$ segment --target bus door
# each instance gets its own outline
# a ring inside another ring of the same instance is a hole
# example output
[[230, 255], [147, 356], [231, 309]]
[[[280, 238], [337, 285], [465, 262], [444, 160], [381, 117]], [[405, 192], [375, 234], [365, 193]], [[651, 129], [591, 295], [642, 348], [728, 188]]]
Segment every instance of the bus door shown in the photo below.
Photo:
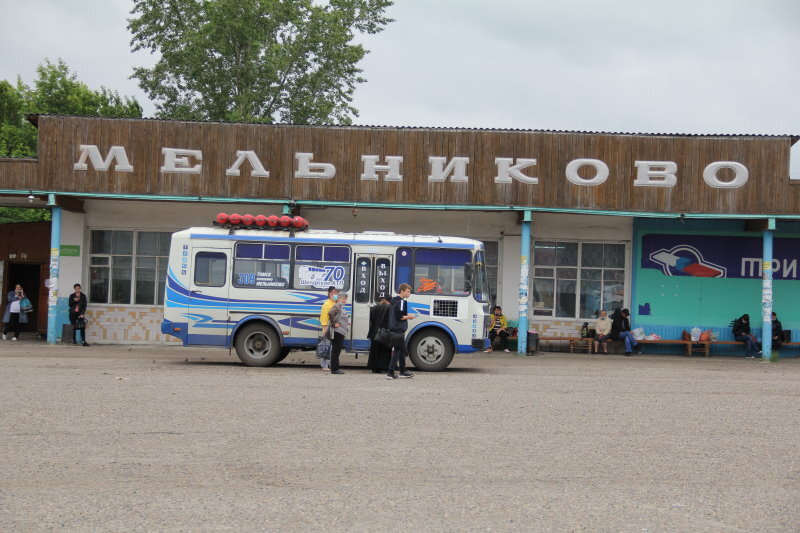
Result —
[[388, 255], [364, 253], [355, 255], [355, 271], [351, 298], [352, 306], [351, 349], [355, 351], [367, 351], [369, 347], [369, 341], [367, 335], [369, 328], [369, 314], [372, 306], [384, 298], [390, 300], [392, 296], [392, 285], [391, 281], [392, 265], [392, 256]]
[[231, 265], [230, 250], [222, 248], [191, 247], [191, 278], [189, 282], [189, 294], [187, 300], [187, 309], [189, 344], [197, 344], [226, 346], [229, 331], [228, 320], [228, 281]]

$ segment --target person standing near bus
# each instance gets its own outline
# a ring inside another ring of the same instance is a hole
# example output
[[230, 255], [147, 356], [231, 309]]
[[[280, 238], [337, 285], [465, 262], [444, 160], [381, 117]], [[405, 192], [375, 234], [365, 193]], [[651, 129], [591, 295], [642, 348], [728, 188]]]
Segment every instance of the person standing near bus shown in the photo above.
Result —
[[[392, 298], [391, 303], [391, 309], [389, 315], [389, 330], [398, 333], [405, 334], [408, 325], [408, 321], [417, 317], [415, 315], [408, 313], [407, 300], [411, 293], [411, 286], [404, 283], [399, 286], [399, 295]], [[403, 342], [400, 347], [395, 347], [389, 364], [387, 379], [396, 379], [395, 368], [399, 364], [401, 378], [411, 378], [414, 374], [406, 370], [405, 361], [407, 353], [405, 342]]]
[[[328, 289], [328, 298], [322, 306], [319, 319], [321, 326], [322, 336], [332, 340], [334, 337], [334, 332], [333, 328], [328, 329], [329, 321], [329, 313], [331, 309], [335, 304], [338, 298], [339, 291], [335, 287], [331, 286]], [[322, 360], [321, 363], [323, 370], [327, 370], [329, 366], [326, 366], [327, 360]]]
[[328, 335], [329, 313], [330, 309], [337, 302], [339, 290], [332, 286], [328, 287], [328, 298], [322, 306], [319, 319], [322, 330], [322, 335], [332, 339], [334, 335]]
[[345, 374], [340, 370], [339, 359], [345, 337], [349, 334], [350, 325], [350, 318], [347, 312], [346, 307], [348, 296], [347, 292], [339, 292], [336, 303], [329, 309], [329, 330], [332, 329], [334, 333], [331, 349], [331, 374], [338, 375]]
[[371, 369], [373, 373], [381, 373], [388, 371], [392, 348], [375, 341], [374, 338], [380, 329], [389, 329], [388, 321], [391, 308], [390, 302], [386, 298], [382, 298], [379, 302], [371, 308], [369, 316], [369, 327], [367, 338], [371, 340], [368, 359], [367, 368]]

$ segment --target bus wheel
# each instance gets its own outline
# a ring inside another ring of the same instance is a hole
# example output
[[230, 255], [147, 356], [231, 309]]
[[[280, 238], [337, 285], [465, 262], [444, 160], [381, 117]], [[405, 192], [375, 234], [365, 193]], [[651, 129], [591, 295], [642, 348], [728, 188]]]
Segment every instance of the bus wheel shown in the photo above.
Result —
[[255, 323], [243, 327], [241, 331], [237, 334], [235, 345], [238, 357], [246, 366], [261, 367], [268, 366], [273, 364], [280, 360], [281, 350], [280, 342], [277, 334], [272, 327], [262, 323]]
[[415, 334], [412, 338], [409, 344], [409, 356], [416, 369], [420, 371], [440, 371], [446, 369], [452, 361], [454, 354], [454, 348], [448, 335], [440, 330], [434, 329], [426, 329]]

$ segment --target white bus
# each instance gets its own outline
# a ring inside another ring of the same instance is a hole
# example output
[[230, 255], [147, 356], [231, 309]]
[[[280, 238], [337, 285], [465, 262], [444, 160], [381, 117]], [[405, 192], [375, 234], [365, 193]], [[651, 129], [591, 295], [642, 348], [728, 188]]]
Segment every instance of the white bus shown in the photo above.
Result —
[[409, 324], [406, 339], [410, 359], [417, 370], [438, 371], [447, 368], [455, 354], [482, 350], [488, 345], [489, 295], [482, 242], [471, 239], [439, 236], [401, 235], [388, 232], [345, 233], [334, 231], [279, 231], [236, 227], [189, 228], [172, 235], [161, 332], [180, 338], [185, 346], [205, 345], [234, 348], [242, 362], [249, 366], [268, 366], [283, 360], [291, 350], [311, 350], [316, 346], [320, 333], [319, 315], [330, 285], [352, 294], [348, 308], [352, 321], [350, 337], [345, 339], [344, 351], [368, 352], [369, 309], [382, 298], [390, 299], [402, 282], [413, 286], [408, 309], [418, 317]]

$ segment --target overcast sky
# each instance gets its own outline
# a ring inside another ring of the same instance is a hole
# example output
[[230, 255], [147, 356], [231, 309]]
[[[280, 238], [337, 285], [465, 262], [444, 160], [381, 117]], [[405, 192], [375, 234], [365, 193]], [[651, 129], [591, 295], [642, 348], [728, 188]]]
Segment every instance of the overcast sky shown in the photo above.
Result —
[[[796, 93], [800, 88], [800, 73], [796, 56], [800, 50], [800, 0], [549, 0], [397, 0], [388, 14], [397, 20], [382, 33], [364, 40], [371, 52], [362, 65], [367, 82], [358, 89], [354, 103], [361, 112], [356, 124], [377, 125], [551, 129], [616, 132], [800, 134], [800, 110]], [[127, 26], [132, 0], [0, 0], [0, 43], [4, 52], [0, 67], [0, 79], [15, 80], [18, 74], [31, 85], [37, 64], [60, 57], [92, 88], [104, 86], [137, 98], [151, 117], [155, 108], [129, 77], [134, 66], [153, 64], [148, 53], [131, 54]]]

